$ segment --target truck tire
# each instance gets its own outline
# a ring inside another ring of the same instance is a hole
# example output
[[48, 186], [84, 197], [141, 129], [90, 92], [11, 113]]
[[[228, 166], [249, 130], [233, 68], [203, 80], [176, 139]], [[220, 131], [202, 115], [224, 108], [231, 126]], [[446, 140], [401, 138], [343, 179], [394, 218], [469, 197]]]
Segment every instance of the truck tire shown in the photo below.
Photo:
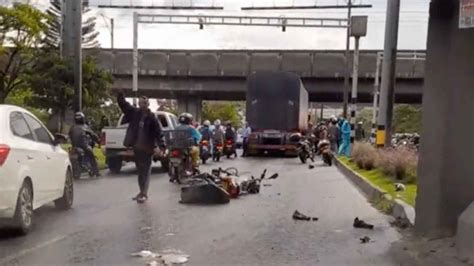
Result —
[[120, 173], [122, 166], [122, 159], [119, 157], [109, 157], [108, 159], [107, 157], [107, 162], [109, 169], [111, 173], [116, 174]]

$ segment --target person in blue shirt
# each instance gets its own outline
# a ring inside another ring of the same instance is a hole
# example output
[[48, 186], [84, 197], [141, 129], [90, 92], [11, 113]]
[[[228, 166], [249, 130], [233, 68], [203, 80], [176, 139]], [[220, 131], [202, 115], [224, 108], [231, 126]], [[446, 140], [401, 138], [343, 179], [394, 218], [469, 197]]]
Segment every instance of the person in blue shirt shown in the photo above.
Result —
[[350, 142], [351, 128], [348, 122], [345, 118], [341, 117], [340, 116], [338, 123], [339, 127], [339, 131], [341, 143], [339, 147], [338, 154], [338, 155], [342, 155], [348, 157], [350, 156]]
[[188, 130], [190, 131], [193, 144], [190, 148], [190, 152], [192, 160], [193, 166], [196, 170], [199, 166], [199, 150], [198, 146], [200, 141], [202, 137], [198, 130], [192, 126], [193, 121], [193, 117], [191, 114], [187, 113], [183, 113], [179, 116], [178, 120], [179, 124], [176, 128], [176, 130]]

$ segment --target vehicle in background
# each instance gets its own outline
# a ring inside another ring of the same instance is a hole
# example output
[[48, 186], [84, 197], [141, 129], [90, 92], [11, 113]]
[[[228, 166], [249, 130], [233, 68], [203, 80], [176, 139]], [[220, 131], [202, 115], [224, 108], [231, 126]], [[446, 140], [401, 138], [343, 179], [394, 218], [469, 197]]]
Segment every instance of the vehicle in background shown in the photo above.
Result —
[[237, 136], [236, 145], [237, 149], [241, 149], [243, 146], [243, 137], [242, 132], [243, 134], [243, 128], [239, 128], [237, 131]]
[[302, 133], [306, 131], [308, 126], [308, 94], [299, 76], [293, 73], [276, 71], [270, 72], [257, 72], [249, 76], [247, 80], [247, 90], [246, 117], [248, 122], [252, 128], [252, 132], [249, 136], [248, 141], [248, 154], [253, 155], [266, 152], [274, 151], [283, 153], [286, 155], [297, 156], [297, 142], [290, 141], [290, 134], [297, 132]]
[[53, 201], [58, 209], [68, 209], [72, 206], [74, 193], [73, 188], [73, 173], [67, 152], [58, 145], [66, 142], [66, 137], [61, 135], [54, 137], [48, 130], [33, 114], [22, 108], [9, 105], [0, 105], [0, 224], [17, 228], [21, 234], [27, 234], [33, 224], [33, 211], [41, 206]]
[[[106, 163], [112, 173], [120, 173], [124, 161], [127, 162], [134, 161], [134, 153], [133, 149], [125, 147], [123, 144], [128, 124], [122, 124], [123, 114], [120, 118], [116, 127], [107, 127], [102, 130], [101, 135], [101, 143], [103, 151], [106, 157]], [[172, 130], [178, 125], [177, 117], [173, 114], [167, 112], [159, 111], [155, 113], [158, 120], [160, 128], [164, 132]], [[161, 150], [156, 152], [153, 158], [154, 162], [160, 161], [162, 166], [166, 170], [168, 170], [169, 162], [168, 154], [167, 150]]]

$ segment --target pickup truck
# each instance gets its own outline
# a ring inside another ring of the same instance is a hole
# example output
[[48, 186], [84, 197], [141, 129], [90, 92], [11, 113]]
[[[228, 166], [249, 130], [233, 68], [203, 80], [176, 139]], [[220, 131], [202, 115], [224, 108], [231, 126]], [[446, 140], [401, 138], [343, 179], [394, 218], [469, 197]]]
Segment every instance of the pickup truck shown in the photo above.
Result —
[[[105, 127], [101, 133], [102, 150], [105, 156], [107, 165], [110, 171], [115, 174], [120, 173], [123, 163], [126, 162], [134, 161], [134, 150], [123, 146], [123, 143], [128, 125], [122, 123], [123, 114], [120, 118], [116, 127]], [[177, 117], [173, 114], [167, 112], [159, 111], [154, 113], [157, 117], [160, 127], [164, 131], [173, 130], [178, 124]], [[155, 154], [153, 158], [154, 162], [160, 161], [163, 169], [167, 170], [169, 166], [169, 159], [166, 151], [162, 151]]]

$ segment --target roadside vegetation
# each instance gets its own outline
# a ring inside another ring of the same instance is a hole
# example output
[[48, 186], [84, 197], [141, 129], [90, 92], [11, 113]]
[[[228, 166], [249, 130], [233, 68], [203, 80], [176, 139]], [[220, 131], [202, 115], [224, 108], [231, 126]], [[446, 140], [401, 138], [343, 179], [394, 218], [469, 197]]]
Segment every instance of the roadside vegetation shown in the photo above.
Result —
[[[405, 148], [379, 150], [368, 143], [355, 143], [352, 149], [351, 158], [339, 157], [340, 162], [362, 176], [369, 182], [388, 194], [394, 199], [400, 199], [412, 206], [415, 205], [417, 187], [416, 182], [416, 173], [418, 157], [415, 152]], [[396, 183], [404, 184], [405, 189], [402, 191], [396, 191]]]

